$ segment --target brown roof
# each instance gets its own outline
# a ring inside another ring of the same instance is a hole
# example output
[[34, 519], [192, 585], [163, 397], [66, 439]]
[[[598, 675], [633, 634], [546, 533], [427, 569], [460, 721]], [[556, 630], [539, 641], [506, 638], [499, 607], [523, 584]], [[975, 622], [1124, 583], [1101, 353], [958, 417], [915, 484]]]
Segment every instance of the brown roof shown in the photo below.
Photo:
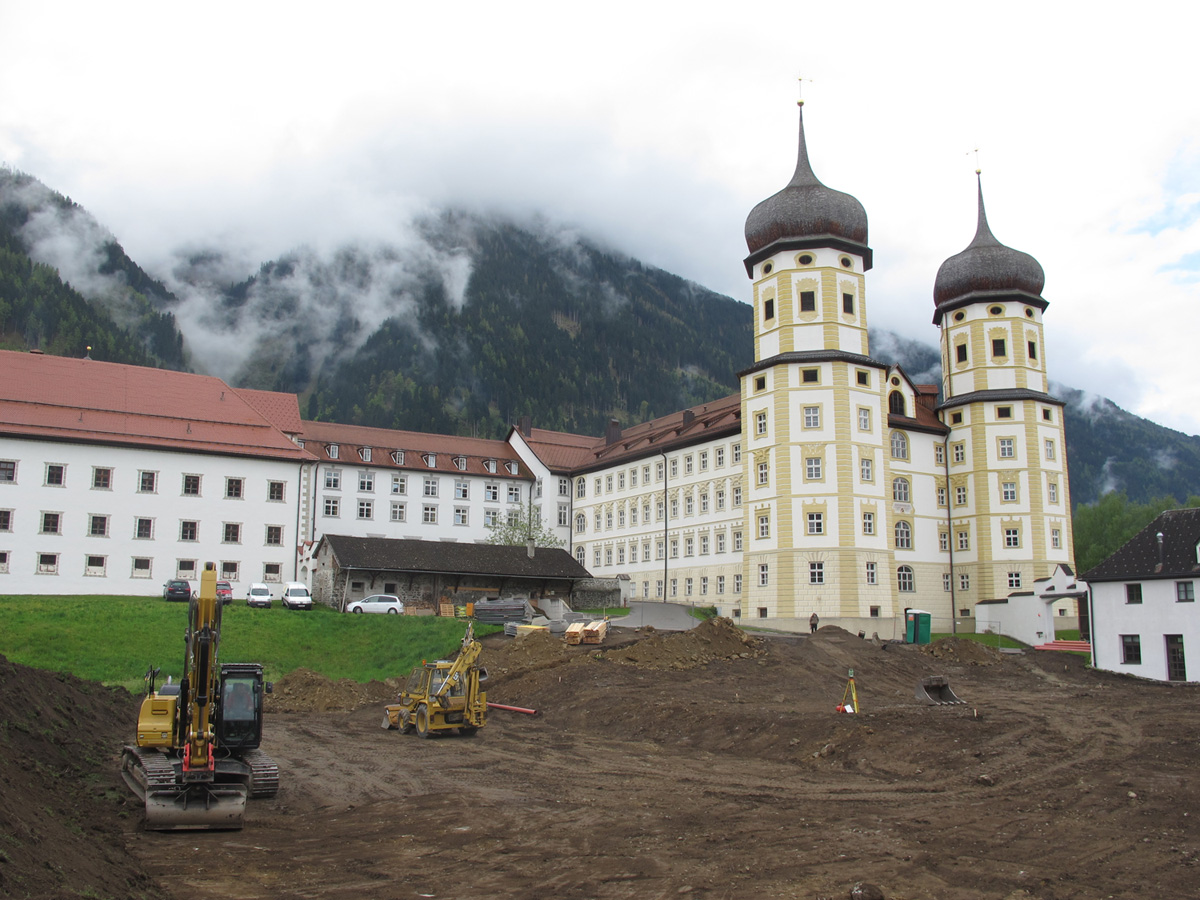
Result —
[[741, 394], [733, 394], [728, 396], [622, 429], [612, 425], [611, 437], [590, 438], [565, 433], [534, 429], [525, 439], [544, 464], [555, 471], [580, 472], [654, 455], [661, 451], [684, 447], [719, 437], [739, 434], [741, 429]]
[[310, 457], [220, 378], [145, 367], [10, 351], [0, 351], [0, 434], [50, 440], [122, 445], [301, 461]]
[[[506, 441], [395, 430], [326, 422], [304, 421], [299, 434], [306, 447], [318, 460], [350, 464], [361, 462], [360, 449], [372, 448], [371, 466], [447, 473], [492, 474], [529, 479], [533, 476]], [[421, 459], [422, 454], [434, 454], [436, 465], [428, 468]], [[393, 463], [391, 452], [404, 451], [404, 464]], [[517, 476], [513, 476], [503, 467], [508, 461], [518, 464]], [[495, 473], [488, 472], [484, 465], [486, 460], [494, 460], [497, 464]], [[334, 460], [328, 453], [330, 444], [338, 445], [338, 457]], [[453, 461], [460, 457], [465, 459], [466, 468], [459, 468]]]
[[448, 574], [463, 574], [541, 579], [564, 579], [577, 580], [590, 578], [588, 571], [563, 549], [537, 548], [531, 558], [524, 546], [507, 546], [484, 544], [361, 537], [327, 534], [321, 540], [331, 548], [339, 568], [378, 571], [417, 572]]
[[252, 389], [236, 388], [237, 393], [266, 419], [288, 435], [298, 434], [302, 428], [302, 420], [300, 414], [297, 394]]

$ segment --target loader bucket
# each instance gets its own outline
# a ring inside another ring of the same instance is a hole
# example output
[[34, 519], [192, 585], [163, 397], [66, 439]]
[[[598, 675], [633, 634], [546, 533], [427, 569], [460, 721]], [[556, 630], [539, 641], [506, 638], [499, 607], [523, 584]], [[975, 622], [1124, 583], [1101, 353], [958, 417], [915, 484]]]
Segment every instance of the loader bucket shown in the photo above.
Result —
[[915, 698], [930, 705], [942, 705], [965, 704], [965, 701], [956, 696], [950, 686], [946, 676], [928, 676], [917, 683], [915, 690]]
[[164, 789], [147, 792], [145, 800], [145, 829], [155, 831], [190, 830], [236, 830], [242, 828], [247, 795], [246, 787], [240, 785], [193, 785], [183, 789]]

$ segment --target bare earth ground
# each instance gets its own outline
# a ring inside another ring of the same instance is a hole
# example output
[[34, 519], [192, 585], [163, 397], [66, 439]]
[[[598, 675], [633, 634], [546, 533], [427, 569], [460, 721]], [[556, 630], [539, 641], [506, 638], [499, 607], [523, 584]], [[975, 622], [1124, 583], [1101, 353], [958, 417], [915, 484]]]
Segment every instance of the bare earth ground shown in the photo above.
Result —
[[[496, 710], [478, 736], [425, 739], [379, 728], [393, 686], [336, 684], [302, 671], [281, 680], [268, 710], [264, 748], [281, 763], [281, 789], [275, 800], [250, 802], [244, 831], [160, 834], [140, 830], [140, 810], [117, 776], [118, 748], [132, 736], [136, 701], [122, 692], [0, 663], [0, 896], [205, 899], [209, 898], [851, 898], [908, 898], [1183, 898], [1200, 896], [1200, 791], [1195, 770], [1200, 737], [1200, 685], [1160, 685], [1088, 670], [1076, 655], [1038, 652], [1015, 657], [952, 639], [927, 648], [880, 646], [831, 627], [805, 638], [749, 639], [722, 619], [684, 634], [613, 631], [604, 647], [567, 648], [547, 635], [488, 639], [489, 700], [540, 709], [536, 718]], [[966, 706], [927, 707], [912, 698], [918, 678], [945, 673]], [[851, 668], [855, 674], [862, 712], [838, 714]]]

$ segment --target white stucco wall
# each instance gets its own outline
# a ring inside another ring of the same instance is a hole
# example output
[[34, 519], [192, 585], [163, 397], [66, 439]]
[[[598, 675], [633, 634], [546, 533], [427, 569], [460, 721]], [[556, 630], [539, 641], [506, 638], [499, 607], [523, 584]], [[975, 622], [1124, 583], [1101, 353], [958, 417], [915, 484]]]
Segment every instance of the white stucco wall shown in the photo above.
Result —
[[[1162, 681], [1167, 680], [1166, 635], [1181, 635], [1183, 640], [1187, 681], [1200, 681], [1200, 612], [1195, 601], [1181, 602], [1177, 599], [1177, 579], [1159, 579], [1140, 582], [1095, 582], [1091, 584], [1092, 638], [1096, 667]], [[1141, 663], [1124, 662], [1122, 635], [1137, 635], [1140, 648]], [[1142, 603], [1127, 603], [1126, 584], [1141, 583]]]

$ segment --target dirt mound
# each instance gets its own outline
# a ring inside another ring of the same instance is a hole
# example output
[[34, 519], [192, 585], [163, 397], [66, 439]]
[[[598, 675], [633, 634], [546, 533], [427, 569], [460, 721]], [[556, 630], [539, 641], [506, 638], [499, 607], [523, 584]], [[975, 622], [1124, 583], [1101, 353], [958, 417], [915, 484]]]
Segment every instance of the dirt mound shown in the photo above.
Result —
[[496, 647], [487, 649], [481, 657], [481, 662], [489, 670], [489, 675], [510, 675], [522, 671], [533, 670], [563, 663], [567, 657], [567, 646], [562, 637], [553, 635], [547, 631], [531, 631]]
[[68, 675], [17, 666], [0, 655], [0, 829], [0, 896], [43, 898], [77, 896], [125, 898], [157, 896], [157, 886], [125, 848], [123, 835], [141, 815], [140, 805], [119, 776], [121, 746], [135, 738], [138, 700], [121, 689], [112, 689]]
[[748, 659], [762, 655], [762, 642], [740, 630], [727, 618], [717, 617], [706, 621], [690, 631], [664, 634], [652, 631], [636, 643], [604, 652], [604, 658], [610, 661], [647, 668], [683, 670], [706, 665], [714, 661], [738, 658]]
[[347, 678], [335, 681], [310, 670], [302, 668], [293, 671], [275, 683], [272, 694], [266, 695], [264, 707], [266, 712], [325, 712], [341, 710], [354, 710], [370, 704], [394, 702], [400, 684], [392, 678], [386, 682], [372, 681], [362, 685]]
[[975, 641], [951, 637], [936, 640], [928, 645], [921, 646], [921, 651], [941, 660], [971, 665], [992, 665], [1002, 662], [1005, 657], [998, 650]]

